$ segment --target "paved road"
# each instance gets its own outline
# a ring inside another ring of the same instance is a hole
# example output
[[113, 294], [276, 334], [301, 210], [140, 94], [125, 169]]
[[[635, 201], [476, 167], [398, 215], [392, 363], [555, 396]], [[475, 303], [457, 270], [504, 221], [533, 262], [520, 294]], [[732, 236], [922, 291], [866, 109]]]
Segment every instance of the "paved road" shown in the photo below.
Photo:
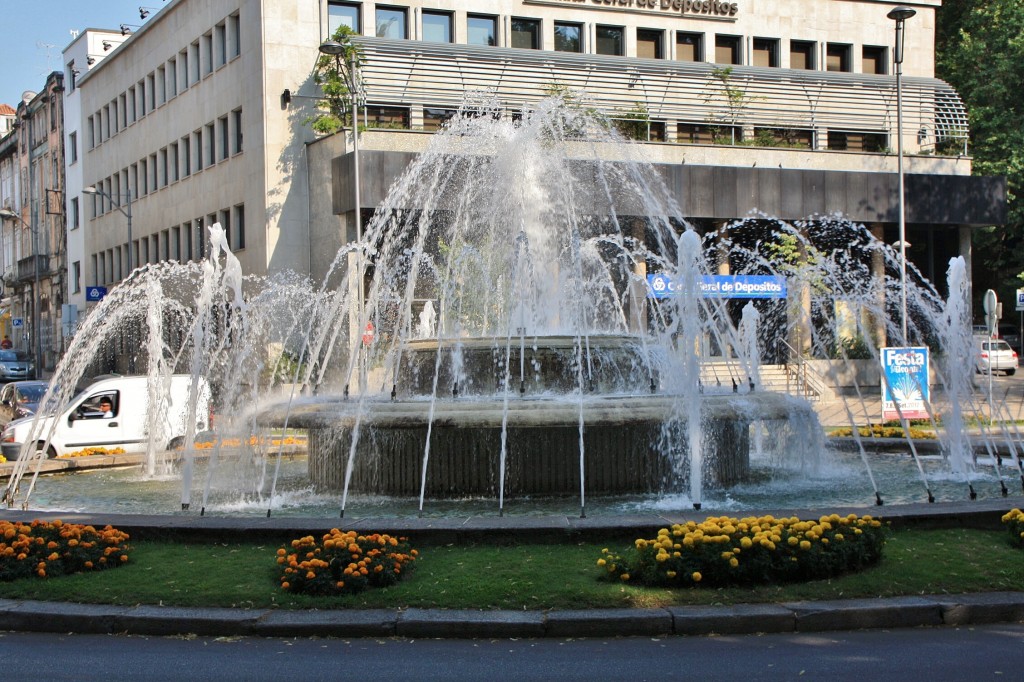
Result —
[[0, 633], [0, 660], [13, 679], [52, 680], [193, 680], [382, 680], [578, 680], [582, 681], [643, 680], [814, 680], [872, 682], [1019, 680], [1024, 669], [1024, 624], [951, 628], [925, 628], [803, 634], [702, 637], [667, 637], [610, 639], [478, 640], [178, 638]]

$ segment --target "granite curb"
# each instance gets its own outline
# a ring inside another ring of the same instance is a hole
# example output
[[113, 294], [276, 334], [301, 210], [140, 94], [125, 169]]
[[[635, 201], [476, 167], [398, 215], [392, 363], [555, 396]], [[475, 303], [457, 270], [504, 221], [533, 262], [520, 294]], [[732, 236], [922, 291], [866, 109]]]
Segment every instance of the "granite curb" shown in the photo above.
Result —
[[302, 611], [267, 609], [190, 608], [139, 605], [130, 607], [0, 599], [0, 631], [9, 631], [169, 636], [360, 637], [446, 638], [454, 639], [563, 637], [698, 636], [949, 626], [953, 627], [1006, 622], [1024, 622], [1024, 591], [967, 594], [719, 606], [690, 606], [644, 609], [609, 609], [549, 611], [405, 609]]

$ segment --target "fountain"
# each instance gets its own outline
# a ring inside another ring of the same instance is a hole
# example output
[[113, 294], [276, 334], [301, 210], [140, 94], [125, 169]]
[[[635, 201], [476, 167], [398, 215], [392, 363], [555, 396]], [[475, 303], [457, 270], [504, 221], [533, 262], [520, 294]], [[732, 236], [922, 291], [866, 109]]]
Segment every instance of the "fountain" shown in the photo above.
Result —
[[[575, 499], [583, 516], [595, 498], [642, 497], [654, 505], [703, 507], [710, 491], [715, 508], [735, 508], [738, 497], [786, 488], [799, 491], [804, 481], [825, 480], [823, 495], [840, 499], [835, 480], [855, 477], [826, 450], [813, 406], [802, 397], [766, 388], [761, 363], [831, 356], [833, 371], [863, 356], [878, 364], [880, 337], [892, 344], [927, 343], [945, 362], [933, 373], [948, 403], [934, 407], [941, 439], [939, 478], [952, 477], [954, 486], [995, 478], [1006, 495], [1004, 455], [1020, 471], [1019, 434], [1014, 426], [968, 434], [964, 415], [977, 413], [978, 399], [961, 355], [970, 349], [963, 262], [951, 264], [948, 302], [914, 269], [908, 298], [913, 317], [905, 340], [890, 313], [898, 254], [837, 215], [792, 225], [756, 215], [701, 238], [638, 146], [624, 141], [609, 123], [574, 98], [554, 97], [511, 119], [485, 98], [469, 102], [401, 176], [366, 228], [362, 242], [344, 245], [321, 284], [286, 274], [265, 280], [243, 277], [218, 228], [211, 229], [211, 256], [204, 263], [148, 265], [138, 270], [91, 314], [56, 372], [52, 400], [61, 402], [113, 344], [127, 344], [151, 380], [151, 404], [159, 405], [159, 385], [171, 371], [205, 376], [215, 388], [219, 443], [197, 459], [193, 433], [183, 451], [168, 454], [149, 444], [145, 482], [171, 480], [180, 488], [183, 511], [201, 494], [200, 514], [216, 506], [217, 495], [244, 496], [269, 510], [294, 492], [279, 488], [284, 478], [310, 496], [327, 496], [344, 514], [351, 498], [366, 506], [411, 499], [418, 515], [483, 498], [498, 508], [541, 508], [551, 500]], [[736, 300], [707, 294], [707, 283], [723, 264], [723, 253], [733, 275], [785, 281], [784, 298]], [[299, 484], [270, 433], [308, 432], [308, 467]], [[852, 382], [853, 393], [838, 397], [850, 424], [870, 421], [863, 382]], [[21, 484], [39, 458], [28, 444], [5, 495], [9, 505], [37, 484]], [[853, 435], [866, 491], [883, 502], [868, 442]], [[906, 439], [930, 499], [935, 466]], [[672, 295], [656, 296], [647, 275], [660, 276]]]

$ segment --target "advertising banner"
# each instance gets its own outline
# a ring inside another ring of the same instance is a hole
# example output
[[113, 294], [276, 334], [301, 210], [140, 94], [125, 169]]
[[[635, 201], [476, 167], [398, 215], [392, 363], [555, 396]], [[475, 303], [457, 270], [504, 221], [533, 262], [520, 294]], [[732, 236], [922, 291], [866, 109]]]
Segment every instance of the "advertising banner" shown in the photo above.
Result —
[[882, 349], [881, 361], [882, 367], [882, 421], [899, 420], [898, 405], [903, 417], [907, 419], [929, 419], [926, 405], [930, 398], [929, 383], [929, 353], [927, 347], [888, 347]]
[[[729, 275], [706, 275], [701, 278], [700, 288], [702, 296], [710, 298], [785, 298], [787, 294], [785, 278], [775, 276]], [[676, 286], [666, 273], [647, 274], [648, 296], [655, 298], [668, 298], [678, 294]]]

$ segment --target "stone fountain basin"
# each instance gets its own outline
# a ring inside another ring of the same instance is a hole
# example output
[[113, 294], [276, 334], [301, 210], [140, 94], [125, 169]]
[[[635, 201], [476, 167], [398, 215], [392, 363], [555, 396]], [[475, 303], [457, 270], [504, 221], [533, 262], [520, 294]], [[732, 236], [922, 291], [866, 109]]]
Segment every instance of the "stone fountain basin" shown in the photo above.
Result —
[[[287, 426], [309, 430], [309, 477], [315, 487], [329, 492], [346, 489], [346, 472], [351, 464], [350, 491], [399, 496], [419, 496], [448, 497], [496, 495], [501, 487], [507, 496], [579, 494], [581, 475], [588, 494], [618, 494], [655, 492], [679, 485], [689, 470], [688, 445], [680, 429], [672, 429], [670, 424], [686, 422], [686, 400], [700, 400], [704, 479], [712, 484], [731, 485], [745, 480], [750, 471], [750, 423], [756, 420], [786, 420], [796, 411], [810, 411], [807, 402], [775, 393], [701, 395], [687, 398], [670, 395], [625, 395], [576, 398], [561, 396], [500, 399], [490, 398], [415, 400], [317, 398], [273, 406], [260, 413], [257, 420], [264, 426]], [[352, 445], [357, 424], [359, 437], [354, 449]]]

